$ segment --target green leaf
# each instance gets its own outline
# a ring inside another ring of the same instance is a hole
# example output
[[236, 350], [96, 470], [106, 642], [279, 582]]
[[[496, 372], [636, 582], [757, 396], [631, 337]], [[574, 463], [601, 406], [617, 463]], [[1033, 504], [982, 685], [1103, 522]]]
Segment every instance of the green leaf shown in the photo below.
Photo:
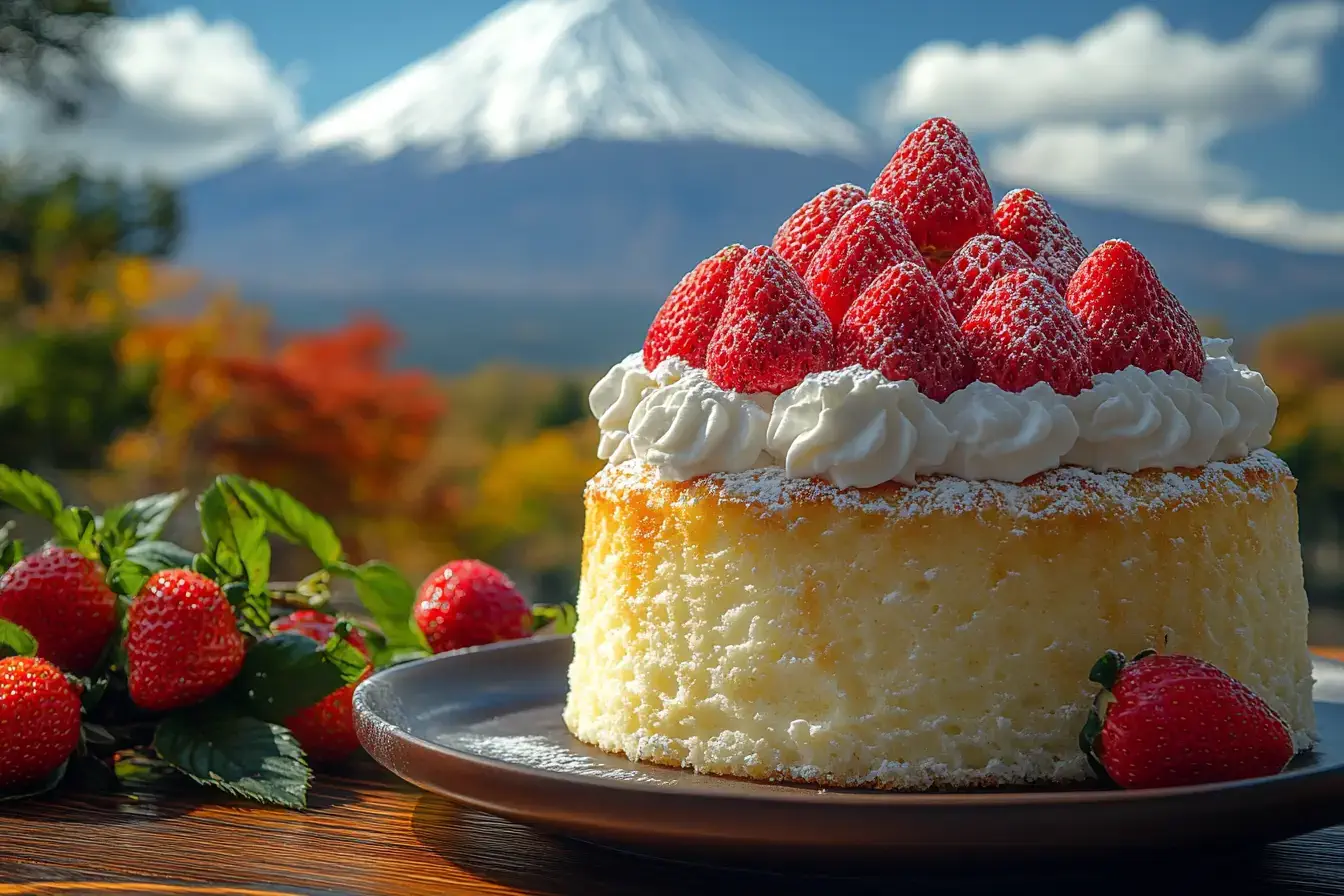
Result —
[[56, 788], [63, 780], [69, 766], [69, 759], [57, 769], [41, 781], [30, 785], [25, 785], [13, 790], [0, 790], [0, 802], [19, 800], [35, 797], [48, 793]]
[[295, 809], [304, 809], [311, 776], [303, 751], [291, 733], [281, 725], [234, 713], [217, 703], [173, 714], [164, 719], [156, 730], [152, 746], [160, 757], [199, 783], [219, 789], [232, 795]]
[[137, 499], [110, 509], [103, 516], [102, 529], [126, 532], [130, 537], [126, 540], [131, 543], [156, 540], [162, 535], [168, 521], [188, 495], [185, 489], [177, 492], [157, 494]]
[[308, 547], [325, 567], [336, 563], [342, 556], [342, 546], [331, 524], [283, 490], [258, 481], [245, 479], [235, 475], [219, 477], [227, 489], [256, 515], [266, 521], [268, 531], [292, 543]]
[[0, 618], [0, 658], [11, 656], [18, 656], [31, 657], [37, 655], [38, 645], [37, 640], [26, 629], [11, 621]]
[[252, 595], [263, 595], [269, 577], [271, 553], [269, 543], [266, 538], [266, 522], [263, 518], [252, 516], [240, 502], [231, 501], [223, 481], [225, 477], [219, 477], [201, 497], [198, 505], [206, 553], [220, 572], [233, 579], [247, 582]]
[[60, 542], [90, 557], [98, 556], [97, 545], [98, 522], [91, 510], [86, 507], [67, 507], [60, 510], [52, 519], [52, 524]]
[[194, 553], [172, 542], [156, 540], [148, 540], [136, 544], [128, 548], [125, 555], [127, 559], [153, 572], [175, 568], [189, 569], [192, 565]]
[[107, 577], [108, 584], [115, 592], [130, 597], [136, 597], [154, 572], [138, 562], [123, 558], [113, 561], [109, 567]]
[[556, 604], [540, 604], [532, 606], [532, 615], [534, 632], [545, 629], [550, 633], [561, 635], [573, 634], [576, 629], [578, 619], [577, 610], [574, 604], [568, 602]]
[[257, 642], [248, 652], [242, 669], [233, 687], [250, 714], [267, 721], [280, 722], [302, 708], [310, 706], [343, 687], [358, 682], [366, 670], [368, 660], [348, 639], [348, 624], [325, 644], [302, 635], [283, 633]]
[[0, 575], [23, 559], [24, 553], [22, 541], [11, 536], [16, 524], [12, 520], [0, 527]]
[[11, 505], [21, 513], [32, 515], [53, 522], [61, 512], [64, 506], [60, 494], [53, 485], [41, 477], [27, 471], [19, 470], [0, 464], [0, 501]]
[[387, 648], [391, 650], [416, 649], [429, 653], [429, 646], [413, 617], [415, 590], [398, 570], [383, 561], [370, 561], [358, 566], [342, 562], [329, 567], [331, 573], [351, 579], [361, 602], [380, 628]]

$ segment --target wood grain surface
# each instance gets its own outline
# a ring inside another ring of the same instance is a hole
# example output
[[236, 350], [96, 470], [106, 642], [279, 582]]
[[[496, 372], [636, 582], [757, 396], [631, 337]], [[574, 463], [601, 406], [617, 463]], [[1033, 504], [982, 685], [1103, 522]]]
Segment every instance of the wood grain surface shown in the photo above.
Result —
[[[770, 892], [774, 896], [833, 894], [1079, 892], [1311, 894], [1344, 894], [1344, 827], [1337, 827], [1257, 850], [1172, 857], [1121, 857], [1102, 868], [1063, 856], [1045, 865], [921, 868], [895, 863], [883, 874], [854, 875], [841, 868], [815, 875], [714, 867], [635, 856], [548, 835], [414, 789], [366, 759], [337, 774], [320, 774], [305, 813], [256, 807], [194, 789], [170, 787], [104, 795], [60, 794], [28, 801], [0, 803], [0, 896], [109, 893], [268, 896], [275, 894], [336, 894], [340, 896], [426, 896], [430, 894], [579, 894], [583, 896]], [[1344, 648], [1317, 649], [1317, 653], [1344, 661]]]

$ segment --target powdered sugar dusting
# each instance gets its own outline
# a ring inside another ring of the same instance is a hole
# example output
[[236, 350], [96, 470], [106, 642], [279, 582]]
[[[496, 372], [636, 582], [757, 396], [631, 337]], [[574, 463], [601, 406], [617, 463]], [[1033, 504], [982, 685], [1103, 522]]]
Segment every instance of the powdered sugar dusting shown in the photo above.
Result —
[[921, 477], [913, 487], [890, 482], [874, 488], [838, 488], [820, 479], [791, 479], [781, 467], [768, 467], [737, 473], [717, 473], [683, 483], [660, 482], [655, 470], [635, 460], [602, 469], [588, 485], [613, 498], [625, 490], [642, 492], [661, 485], [670, 501], [681, 503], [714, 498], [748, 504], [767, 514], [791, 514], [808, 506], [830, 501], [837, 509], [897, 518], [913, 518], [934, 514], [953, 515], [995, 513], [1024, 521], [1078, 515], [1157, 512], [1187, 503], [1207, 501], [1218, 495], [1245, 496], [1268, 502], [1273, 488], [1292, 477], [1288, 466], [1272, 452], [1261, 449], [1236, 462], [1213, 462], [1196, 469], [1178, 471], [1102, 472], [1071, 466], [1049, 470], [1020, 484], [991, 480], [977, 481], [948, 476]]
[[668, 781], [644, 774], [637, 770], [616, 768], [598, 763], [568, 749], [543, 735], [484, 735], [466, 733], [453, 737], [452, 745], [484, 757], [552, 772], [666, 786]]
[[1061, 294], [1065, 292], [1069, 281], [1087, 254], [1085, 246], [1056, 213], [1044, 197], [1030, 189], [1016, 189], [1005, 195], [994, 212], [995, 225], [1001, 234], [1021, 246]]

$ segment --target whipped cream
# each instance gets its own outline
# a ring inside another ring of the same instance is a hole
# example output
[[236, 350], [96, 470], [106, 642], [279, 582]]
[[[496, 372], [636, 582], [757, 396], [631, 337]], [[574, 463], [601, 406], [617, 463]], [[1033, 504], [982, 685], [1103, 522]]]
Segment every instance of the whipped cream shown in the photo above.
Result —
[[641, 351], [629, 355], [616, 364], [595, 385], [589, 393], [589, 406], [599, 425], [600, 436], [598, 451], [599, 458], [618, 465], [634, 456], [630, 442], [629, 423], [640, 400], [651, 390], [659, 386], [668, 385], [696, 371], [680, 358], [668, 358], [658, 365], [653, 372], [646, 371]]
[[1074, 445], [1080, 429], [1067, 403], [1047, 383], [1037, 383], [1020, 392], [1009, 392], [993, 384], [977, 381], [949, 396], [937, 409], [938, 416], [955, 436], [955, 445], [937, 472], [974, 480], [994, 479], [1016, 483], [1036, 474], [1059, 466], [1063, 457]]
[[695, 371], [672, 382], [648, 390], [635, 407], [628, 424], [628, 445], [633, 456], [655, 468], [660, 478], [680, 481], [715, 472], [738, 472], [770, 464], [769, 456], [764, 452], [773, 394], [747, 395], [722, 389], [709, 380], [701, 371]]
[[1043, 382], [1015, 394], [990, 383], [975, 382], [937, 404], [921, 394], [912, 381], [891, 382], [879, 373], [856, 366], [813, 374], [781, 395], [747, 395], [721, 389], [703, 371], [673, 357], [648, 372], [638, 352], [621, 360], [593, 387], [588, 401], [601, 431], [598, 456], [616, 465], [634, 457], [656, 468], [661, 479], [683, 480], [710, 473], [731, 473], [764, 466], [782, 466], [789, 478], [822, 478], [839, 487], [869, 487], [888, 481], [913, 483], [918, 475], [945, 474], [967, 479], [1018, 482], [1066, 463], [1102, 472], [1190, 467], [1243, 457], [1269, 443], [1279, 402], [1260, 374], [1231, 358], [1230, 340], [1204, 339], [1206, 362], [1199, 382], [1179, 372], [1146, 372], [1136, 367], [1094, 376], [1090, 387], [1077, 396], [1060, 396]]
[[1209, 460], [1227, 460], [1241, 457], [1268, 444], [1277, 415], [1278, 399], [1259, 373], [1233, 359], [1230, 352], [1231, 340], [1205, 338], [1204, 343], [1206, 362], [1200, 382], [1207, 401], [1219, 412], [1224, 427]]
[[1169, 469], [1200, 466], [1208, 461], [1223, 434], [1223, 418], [1204, 393], [1201, 383], [1180, 372], [1147, 372], [1133, 365], [1121, 371], [1094, 375], [1092, 387], [1067, 400], [1079, 426], [1079, 439], [1062, 461], [1100, 471], [1118, 470], [1131, 473], [1147, 468]]
[[809, 375], [799, 385], [782, 393], [774, 404], [767, 435], [767, 451], [784, 466], [787, 476], [798, 478], [821, 477], [840, 487], [869, 487], [894, 480], [913, 485], [917, 474], [932, 472], [944, 461], [953, 444], [952, 434], [934, 413], [935, 403], [923, 396], [913, 381], [890, 382], [879, 373], [855, 365], [844, 369]]

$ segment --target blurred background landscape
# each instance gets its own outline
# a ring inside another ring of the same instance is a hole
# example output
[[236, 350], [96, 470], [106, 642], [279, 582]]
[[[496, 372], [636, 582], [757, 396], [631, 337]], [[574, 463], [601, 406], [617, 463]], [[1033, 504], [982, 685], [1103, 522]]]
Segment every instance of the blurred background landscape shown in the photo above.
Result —
[[1334, 2], [1045, 3], [1012, 12], [966, 1], [931, 4], [582, 0], [344, 2], [0, 0], [0, 461], [50, 475], [72, 499], [100, 504], [152, 491], [201, 486], [217, 472], [236, 471], [283, 486], [332, 519], [356, 559], [386, 558], [416, 579], [450, 558], [475, 555], [505, 568], [534, 600], [569, 600], [577, 577], [583, 484], [600, 466], [586, 392], [607, 366], [635, 349], [667, 290], [695, 263], [729, 242], [763, 243], [799, 204], [835, 182], [869, 184], [908, 128], [931, 115], [948, 115], [970, 132], [998, 196], [1017, 185], [1041, 190], [1088, 245], [1119, 236], [1138, 245], [1211, 336], [1234, 336], [1236, 357], [1260, 369], [1282, 402], [1273, 445], [1298, 475], [1303, 547], [1318, 640], [1344, 643], [1344, 182], [1337, 165], [1344, 134], [1344, 5]]

